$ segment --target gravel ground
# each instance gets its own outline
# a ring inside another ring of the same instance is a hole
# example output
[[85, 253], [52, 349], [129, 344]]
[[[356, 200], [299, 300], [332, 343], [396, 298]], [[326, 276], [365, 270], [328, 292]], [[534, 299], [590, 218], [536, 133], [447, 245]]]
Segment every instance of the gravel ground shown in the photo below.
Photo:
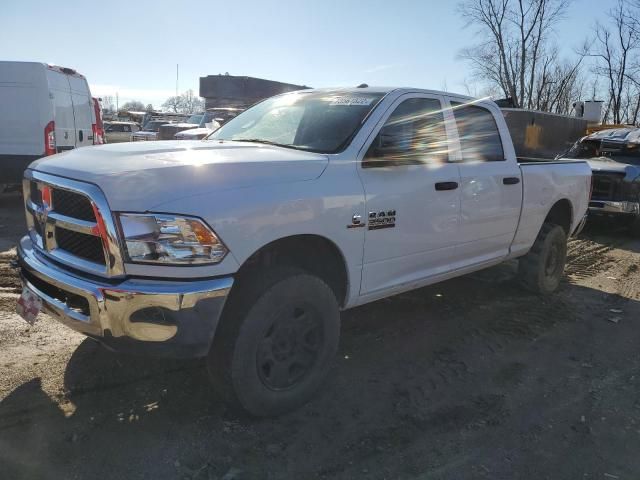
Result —
[[45, 317], [31, 328], [13, 312], [20, 285], [9, 263], [24, 227], [19, 196], [0, 197], [0, 477], [10, 479], [251, 479], [255, 478], [490, 479], [637, 479], [640, 471], [640, 316], [640, 241], [602, 227], [571, 243], [567, 279], [557, 294], [545, 299], [521, 291], [513, 282], [513, 265], [506, 265], [344, 312], [340, 355], [326, 384], [314, 400], [300, 410], [276, 419], [254, 420], [227, 411], [214, 397], [201, 362], [150, 359], [116, 355]]

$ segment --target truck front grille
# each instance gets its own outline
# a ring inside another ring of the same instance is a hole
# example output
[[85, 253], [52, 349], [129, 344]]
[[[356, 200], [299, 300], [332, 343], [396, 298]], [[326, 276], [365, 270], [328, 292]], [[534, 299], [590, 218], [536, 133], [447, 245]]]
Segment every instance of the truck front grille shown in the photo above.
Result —
[[33, 171], [27, 170], [23, 184], [27, 221], [30, 236], [35, 248], [45, 255], [76, 270], [107, 277], [124, 275], [124, 267], [118, 242], [116, 229], [107, 204], [102, 193], [96, 186]]
[[67, 230], [63, 228], [56, 228], [55, 233], [57, 246], [67, 252], [89, 261], [100, 264], [105, 264], [105, 259], [102, 241], [99, 237], [84, 234]]
[[622, 185], [624, 174], [596, 173], [593, 176], [593, 184], [592, 199], [597, 200], [603, 200], [616, 201], [623, 200], [619, 197], [621, 196]]
[[95, 222], [95, 215], [90, 200], [86, 197], [80, 194], [66, 190], [58, 189], [53, 189], [53, 203], [56, 212], [66, 216], [87, 221]]

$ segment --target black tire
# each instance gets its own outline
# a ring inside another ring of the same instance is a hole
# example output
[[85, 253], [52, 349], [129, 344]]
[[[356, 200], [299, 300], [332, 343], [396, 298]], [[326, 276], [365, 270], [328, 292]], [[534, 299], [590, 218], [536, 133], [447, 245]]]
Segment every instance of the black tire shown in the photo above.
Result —
[[298, 269], [282, 267], [274, 269], [236, 285], [225, 311], [208, 357], [208, 369], [215, 388], [232, 407], [239, 406], [252, 415], [261, 417], [278, 415], [294, 409], [309, 401], [323, 381], [337, 352], [340, 332], [340, 316], [338, 303], [332, 289], [319, 278]]
[[566, 261], [567, 247], [567, 235], [563, 228], [557, 225], [544, 223], [530, 251], [519, 260], [518, 275], [523, 286], [532, 292], [546, 295], [555, 291], [558, 287], [562, 278]]

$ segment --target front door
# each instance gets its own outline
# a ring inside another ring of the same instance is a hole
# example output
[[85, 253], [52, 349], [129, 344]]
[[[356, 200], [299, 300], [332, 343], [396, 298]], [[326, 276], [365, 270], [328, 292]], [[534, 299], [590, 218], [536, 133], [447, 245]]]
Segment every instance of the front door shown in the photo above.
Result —
[[443, 98], [435, 95], [411, 94], [399, 97], [370, 138], [365, 155], [358, 169], [365, 190], [367, 222], [365, 238], [361, 295], [369, 295], [403, 289], [421, 282], [428, 277], [447, 271], [454, 256], [460, 206], [458, 165], [449, 162], [448, 136], [442, 109]]

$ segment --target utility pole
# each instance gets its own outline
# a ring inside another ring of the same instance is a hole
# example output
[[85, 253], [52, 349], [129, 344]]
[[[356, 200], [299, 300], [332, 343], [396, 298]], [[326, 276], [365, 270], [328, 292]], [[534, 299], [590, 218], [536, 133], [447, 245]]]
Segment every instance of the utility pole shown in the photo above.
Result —
[[179, 76], [179, 64], [176, 64], [176, 92], [175, 96], [178, 97]]
[[118, 111], [119, 113], [119, 101], [118, 92], [116, 92], [116, 116]]

